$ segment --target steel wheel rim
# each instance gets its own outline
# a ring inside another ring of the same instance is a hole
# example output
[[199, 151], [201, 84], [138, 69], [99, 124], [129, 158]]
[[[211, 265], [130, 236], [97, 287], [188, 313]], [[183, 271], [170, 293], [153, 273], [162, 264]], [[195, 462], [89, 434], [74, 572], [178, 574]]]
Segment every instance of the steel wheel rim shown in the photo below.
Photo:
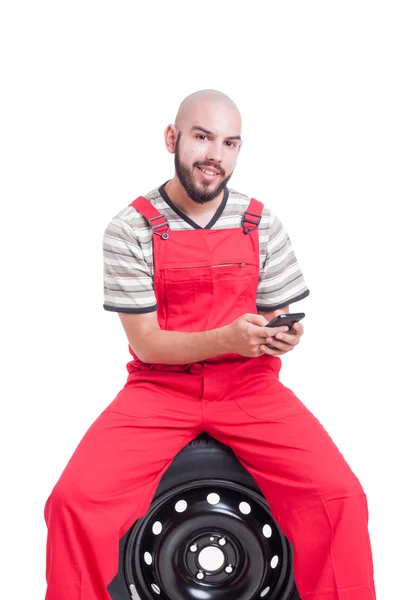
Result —
[[279, 529], [264, 497], [254, 490], [237, 483], [218, 479], [207, 479], [180, 485], [155, 498], [147, 514], [134, 525], [127, 540], [124, 563], [126, 580], [134, 600], [152, 600], [156, 598], [163, 600], [222, 600], [227, 593], [228, 600], [248, 600], [264, 598], [271, 600], [288, 600], [294, 587], [294, 579], [291, 567], [292, 554], [290, 545]]

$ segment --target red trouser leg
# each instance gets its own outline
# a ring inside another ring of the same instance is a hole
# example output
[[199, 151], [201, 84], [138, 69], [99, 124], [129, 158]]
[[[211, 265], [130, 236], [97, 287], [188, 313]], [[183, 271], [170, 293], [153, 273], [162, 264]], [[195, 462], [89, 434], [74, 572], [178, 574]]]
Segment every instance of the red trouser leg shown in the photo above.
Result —
[[99, 417], [84, 436], [46, 503], [45, 516], [48, 527], [47, 560], [47, 588], [46, 600], [110, 600], [106, 589], [118, 570], [119, 540], [135, 521], [146, 513], [160, 479], [177, 453], [203, 430], [200, 400], [200, 382], [198, 378], [186, 373], [151, 373], [136, 378], [135, 384], [127, 385], [108, 408]]
[[[278, 381], [277, 371], [264, 370], [264, 361], [258, 369], [254, 361], [251, 368], [247, 366], [226, 369], [221, 374], [220, 369], [205, 367], [203, 374], [205, 393], [203, 397], [206, 430], [213, 436], [231, 447], [244, 466], [253, 476], [267, 500], [280, 528], [294, 547], [294, 570], [298, 590], [302, 600], [375, 600], [372, 557], [368, 529], [368, 510], [366, 496], [358, 480], [321, 424], [295, 395]], [[221, 400], [212, 394], [213, 380], [225, 387], [227, 399]]]

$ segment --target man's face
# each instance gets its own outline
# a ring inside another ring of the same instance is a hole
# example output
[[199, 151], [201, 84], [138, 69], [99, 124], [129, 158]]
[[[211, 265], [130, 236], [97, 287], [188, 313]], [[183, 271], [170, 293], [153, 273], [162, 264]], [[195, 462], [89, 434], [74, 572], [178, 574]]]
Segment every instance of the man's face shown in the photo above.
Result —
[[214, 199], [223, 191], [232, 175], [237, 159], [241, 143], [240, 138], [240, 130], [241, 126], [239, 113], [231, 107], [220, 104], [210, 103], [199, 103], [193, 110], [184, 123], [183, 130], [178, 132], [175, 151], [175, 166], [176, 174], [187, 194], [194, 201], [201, 204]]

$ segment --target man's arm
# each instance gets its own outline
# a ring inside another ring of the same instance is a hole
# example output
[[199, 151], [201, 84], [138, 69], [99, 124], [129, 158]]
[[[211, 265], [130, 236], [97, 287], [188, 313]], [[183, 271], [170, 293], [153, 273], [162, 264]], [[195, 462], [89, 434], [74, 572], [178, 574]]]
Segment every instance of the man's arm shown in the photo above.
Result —
[[156, 311], [151, 313], [141, 314], [132, 314], [118, 313], [128, 340], [131, 347], [140, 360], [146, 363], [179, 364], [187, 364], [200, 361], [226, 352], [223, 328], [197, 333], [188, 333], [162, 330], [159, 325]]
[[128, 340], [131, 347], [140, 360], [146, 363], [167, 364], [188, 364], [201, 361], [227, 353], [236, 353], [248, 357], [260, 356], [265, 353], [269, 354], [275, 352], [270, 348], [260, 349], [266, 340], [280, 332], [286, 332], [288, 327], [267, 328], [265, 319], [259, 314], [245, 314], [230, 324], [219, 328], [200, 332], [183, 332], [163, 330], [159, 327], [157, 312], [153, 312], [140, 314], [118, 313]]

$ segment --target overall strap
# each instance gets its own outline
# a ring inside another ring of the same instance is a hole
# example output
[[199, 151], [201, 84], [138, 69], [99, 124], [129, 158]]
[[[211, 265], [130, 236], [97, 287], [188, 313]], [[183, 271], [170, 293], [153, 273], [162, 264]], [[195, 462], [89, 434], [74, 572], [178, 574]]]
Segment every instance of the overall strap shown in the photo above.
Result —
[[163, 239], [167, 239], [169, 236], [168, 232], [169, 230], [169, 225], [167, 220], [145, 197], [139, 197], [129, 204], [132, 206], [145, 218], [146, 218], [150, 225], [153, 233], [159, 236]]
[[241, 225], [242, 223], [243, 231], [246, 234], [250, 233], [253, 230], [257, 229], [262, 217], [262, 213], [264, 206], [262, 203], [253, 198], [251, 198], [249, 205], [242, 218]]

